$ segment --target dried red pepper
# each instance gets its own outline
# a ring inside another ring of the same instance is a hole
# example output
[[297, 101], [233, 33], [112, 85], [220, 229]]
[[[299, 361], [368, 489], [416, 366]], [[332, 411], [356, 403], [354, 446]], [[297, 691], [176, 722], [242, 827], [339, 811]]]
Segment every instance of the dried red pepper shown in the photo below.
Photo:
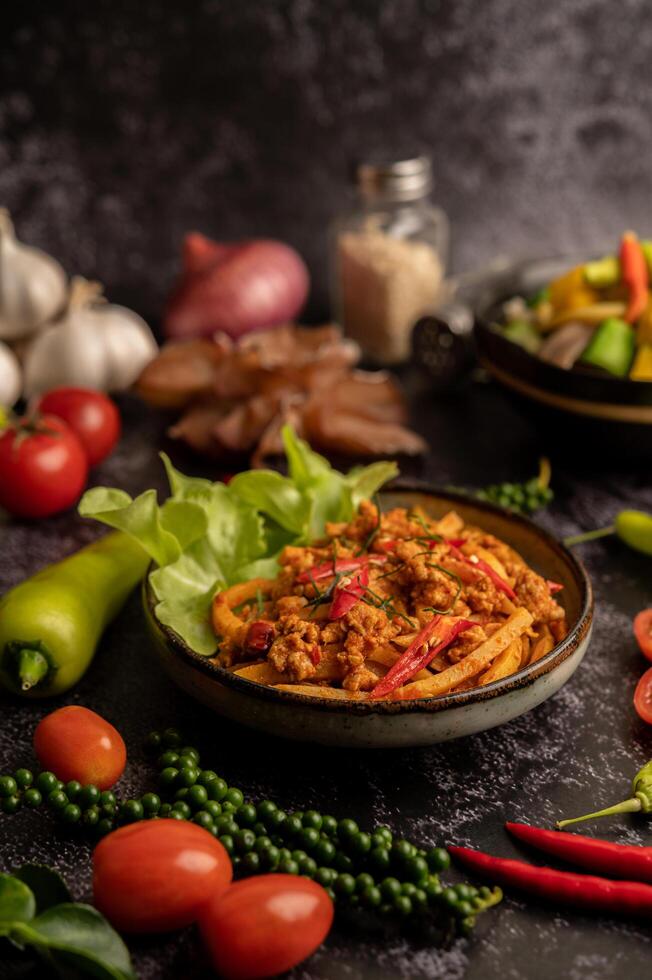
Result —
[[621, 242], [620, 255], [621, 278], [628, 291], [628, 301], [624, 319], [631, 324], [637, 321], [646, 308], [648, 300], [648, 268], [644, 252], [636, 235], [632, 231], [624, 232]]
[[546, 583], [548, 587], [550, 595], [553, 595], [564, 589], [564, 586], [560, 583], [547, 579]]
[[498, 590], [501, 591], [511, 599], [516, 601], [517, 595], [513, 589], [492, 567], [489, 563], [479, 558], [475, 555], [467, 556], [461, 552], [457, 546], [449, 541], [447, 542], [452, 555], [458, 560], [476, 569], [489, 577]]
[[371, 693], [371, 699], [384, 697], [407, 682], [417, 673], [431, 662], [435, 656], [451, 644], [458, 635], [476, 624], [469, 620], [448, 618], [436, 615], [418, 634], [402, 655], [373, 689]]
[[340, 580], [334, 591], [329, 616], [330, 621], [336, 620], [344, 616], [362, 598], [369, 583], [369, 568], [366, 564], [360, 571]]
[[521, 861], [499, 858], [464, 847], [449, 846], [448, 849], [453, 858], [465, 867], [481, 876], [486, 876], [499, 885], [517, 889], [527, 894], [554, 902], [607, 913], [625, 914], [652, 920], [652, 886], [634, 881], [615, 881], [605, 878], [557, 870], [547, 867], [534, 866]]
[[306, 583], [331, 577], [339, 573], [353, 572], [366, 566], [371, 562], [383, 564], [387, 559], [387, 555], [366, 555], [360, 557], [332, 560], [315, 566], [300, 573], [295, 580], [299, 583]]
[[272, 624], [261, 620], [251, 623], [248, 630], [244, 646], [245, 652], [250, 655], [257, 655], [266, 654], [271, 647], [275, 637], [275, 629]]
[[652, 847], [619, 844], [575, 834], [534, 827], [518, 823], [505, 823], [505, 827], [512, 835], [529, 845], [563, 860], [586, 868], [598, 874], [652, 883]]

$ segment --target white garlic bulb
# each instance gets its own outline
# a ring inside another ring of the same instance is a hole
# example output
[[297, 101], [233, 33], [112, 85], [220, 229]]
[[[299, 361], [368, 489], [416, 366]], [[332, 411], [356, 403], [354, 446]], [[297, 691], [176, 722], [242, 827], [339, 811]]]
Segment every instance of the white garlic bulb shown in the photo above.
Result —
[[18, 360], [13, 352], [7, 345], [0, 341], [0, 407], [8, 408], [12, 407], [20, 395], [22, 384], [21, 372]]
[[130, 387], [144, 368], [158, 353], [158, 346], [147, 324], [134, 312], [124, 307], [107, 303], [102, 296], [102, 285], [76, 277], [72, 283], [69, 305], [63, 317], [38, 334], [29, 346], [24, 359], [25, 383], [25, 396], [31, 397], [58, 386], [83, 386], [105, 391], [119, 391]]
[[32, 334], [61, 310], [65, 304], [67, 292], [67, 279], [63, 269], [56, 260], [39, 249], [25, 245], [16, 239], [12, 222], [6, 209], [0, 207], [0, 339], [15, 340]]

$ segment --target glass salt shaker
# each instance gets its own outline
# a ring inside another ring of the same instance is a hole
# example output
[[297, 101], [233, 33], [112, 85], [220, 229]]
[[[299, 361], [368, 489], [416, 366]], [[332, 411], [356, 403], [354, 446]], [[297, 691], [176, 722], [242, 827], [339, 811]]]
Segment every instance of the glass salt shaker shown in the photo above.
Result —
[[358, 342], [368, 360], [381, 365], [399, 364], [409, 359], [412, 327], [418, 319], [435, 308], [442, 287], [448, 256], [449, 225], [445, 213], [429, 201], [433, 182], [429, 157], [419, 156], [398, 161], [361, 163], [356, 170], [358, 205], [355, 210], [337, 219], [333, 227], [331, 249], [333, 306], [346, 334]]

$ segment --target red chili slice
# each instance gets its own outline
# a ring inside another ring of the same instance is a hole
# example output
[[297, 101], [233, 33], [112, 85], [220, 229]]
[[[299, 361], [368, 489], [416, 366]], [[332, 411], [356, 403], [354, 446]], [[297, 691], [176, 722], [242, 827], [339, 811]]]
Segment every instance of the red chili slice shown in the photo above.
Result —
[[322, 579], [331, 577], [338, 573], [343, 573], [352, 572], [364, 567], [371, 562], [383, 564], [388, 559], [388, 555], [365, 555], [359, 557], [335, 560], [317, 565], [300, 573], [295, 580], [299, 583], [307, 583], [313, 580], [318, 581]]
[[267, 653], [271, 647], [275, 637], [275, 629], [272, 624], [264, 621], [255, 621], [250, 626], [248, 630], [244, 646], [246, 653], [253, 655], [258, 655]]
[[446, 618], [437, 614], [419, 633], [404, 653], [373, 689], [371, 693], [371, 699], [384, 697], [407, 682], [417, 673], [431, 662], [435, 656], [452, 643], [456, 636], [477, 624], [469, 620]]
[[558, 583], [552, 580], [545, 580], [548, 587], [550, 595], [553, 595], [564, 589], [564, 586], [560, 583]]
[[329, 617], [331, 621], [341, 618], [361, 599], [369, 582], [369, 567], [365, 566], [357, 573], [340, 581], [334, 591]]
[[448, 542], [451, 553], [456, 559], [463, 562], [469, 566], [475, 568], [490, 578], [497, 589], [513, 600], [517, 599], [516, 593], [512, 588], [492, 567], [489, 563], [479, 558], [475, 555], [469, 556], [464, 555], [457, 547]]

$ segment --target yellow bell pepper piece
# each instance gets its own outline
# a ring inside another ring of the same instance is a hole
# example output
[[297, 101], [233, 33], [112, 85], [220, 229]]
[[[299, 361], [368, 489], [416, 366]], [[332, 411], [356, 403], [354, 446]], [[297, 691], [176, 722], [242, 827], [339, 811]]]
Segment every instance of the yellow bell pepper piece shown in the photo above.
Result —
[[545, 324], [540, 325], [542, 330], [549, 331], [570, 321], [576, 321], [596, 326], [605, 320], [613, 317], [622, 318], [625, 312], [626, 306], [624, 302], [616, 301], [601, 301], [586, 307], [565, 308], [560, 312], [555, 313], [553, 317]]
[[646, 343], [639, 347], [630, 374], [631, 379], [637, 381], [652, 381], [652, 345]]
[[588, 285], [585, 278], [585, 266], [577, 266], [550, 283], [549, 290], [549, 300], [555, 312], [573, 310], [592, 306], [598, 298], [597, 291]]
[[652, 298], [648, 300], [648, 305], [638, 321], [636, 339], [638, 345], [652, 344]]

